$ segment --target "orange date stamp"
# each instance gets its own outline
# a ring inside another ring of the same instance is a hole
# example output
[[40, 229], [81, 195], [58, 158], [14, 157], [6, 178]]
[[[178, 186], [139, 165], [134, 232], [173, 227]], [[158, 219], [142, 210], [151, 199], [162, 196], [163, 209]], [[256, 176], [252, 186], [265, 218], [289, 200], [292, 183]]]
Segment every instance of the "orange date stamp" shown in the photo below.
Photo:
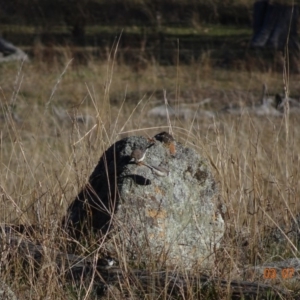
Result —
[[[264, 279], [276, 279], [277, 277], [277, 270], [274, 268], [265, 268], [264, 271], [263, 275]], [[293, 278], [293, 277], [295, 273], [295, 269], [293, 268], [285, 268], [281, 270], [280, 274], [282, 279], [288, 279]]]

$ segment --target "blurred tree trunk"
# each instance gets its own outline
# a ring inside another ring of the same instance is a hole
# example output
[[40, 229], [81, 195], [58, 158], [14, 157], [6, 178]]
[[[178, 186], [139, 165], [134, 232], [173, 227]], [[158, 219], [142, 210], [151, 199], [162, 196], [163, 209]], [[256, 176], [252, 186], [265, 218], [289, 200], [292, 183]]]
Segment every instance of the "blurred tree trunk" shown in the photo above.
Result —
[[254, 2], [253, 23], [253, 38], [251, 42], [251, 47], [266, 47], [282, 51], [287, 45], [291, 51], [295, 53], [298, 53], [300, 49], [297, 29], [299, 14], [299, 5], [287, 5], [276, 2], [271, 4], [268, 0], [262, 0]]
[[70, 0], [68, 1], [62, 1], [62, 9], [64, 17], [65, 23], [69, 26], [71, 27], [72, 37], [75, 44], [81, 45], [85, 45], [85, 29], [89, 15], [88, 6], [89, 0]]

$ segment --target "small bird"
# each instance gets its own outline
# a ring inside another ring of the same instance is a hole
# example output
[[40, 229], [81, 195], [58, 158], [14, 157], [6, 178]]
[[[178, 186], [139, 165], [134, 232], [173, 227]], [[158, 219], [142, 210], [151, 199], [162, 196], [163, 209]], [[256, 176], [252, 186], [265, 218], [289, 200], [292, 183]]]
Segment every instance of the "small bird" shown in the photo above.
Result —
[[137, 164], [139, 164], [145, 159], [147, 148], [145, 149], [141, 148], [137, 148], [133, 150], [131, 154], [131, 159]]
[[169, 170], [166, 169], [162, 167], [158, 166], [154, 166], [144, 163], [141, 164], [147, 167], [156, 175], [161, 177], [165, 177], [169, 175]]
[[97, 263], [97, 267], [101, 268], [99, 269], [107, 270], [113, 267], [115, 263], [115, 260], [109, 256], [105, 257], [98, 259]]
[[169, 150], [171, 155], [174, 156], [175, 156], [176, 152], [176, 144], [175, 140], [173, 136], [166, 132], [162, 132], [154, 136], [154, 140], [155, 139], [163, 143]]

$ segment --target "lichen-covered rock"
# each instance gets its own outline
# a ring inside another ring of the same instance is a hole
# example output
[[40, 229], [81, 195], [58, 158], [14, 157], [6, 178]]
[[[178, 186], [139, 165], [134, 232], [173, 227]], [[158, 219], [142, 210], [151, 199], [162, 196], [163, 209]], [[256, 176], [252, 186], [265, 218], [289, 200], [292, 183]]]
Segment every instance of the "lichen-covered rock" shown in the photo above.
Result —
[[[110, 238], [107, 242], [107, 247], [112, 253], [117, 244], [125, 251], [127, 259], [133, 259], [139, 262], [148, 262], [188, 268], [198, 265], [209, 267], [214, 259], [213, 253], [224, 233], [224, 222], [217, 208], [218, 192], [208, 162], [192, 149], [188, 148], [177, 142], [168, 133], [162, 133], [155, 136], [152, 142], [142, 136], [134, 136], [121, 140], [107, 150], [90, 178], [89, 192], [86, 187], [70, 207], [70, 215], [74, 225], [84, 219], [78, 217], [75, 223], [73, 217], [79, 214], [87, 216], [86, 202], [93, 204], [91, 216], [99, 218], [90, 222], [100, 229], [105, 227], [105, 231], [110, 230]], [[131, 155], [132, 151], [137, 148], [143, 149], [149, 147], [146, 153], [144, 161], [138, 164], [132, 162]], [[91, 185], [98, 196], [90, 198], [96, 193], [91, 193]], [[103, 158], [105, 156], [106, 166], [103, 171]], [[164, 170], [162, 175], [155, 170]], [[97, 202], [98, 212], [94, 211]], [[110, 186], [110, 193], [108, 196], [108, 186]], [[80, 202], [82, 211], [78, 210]]]

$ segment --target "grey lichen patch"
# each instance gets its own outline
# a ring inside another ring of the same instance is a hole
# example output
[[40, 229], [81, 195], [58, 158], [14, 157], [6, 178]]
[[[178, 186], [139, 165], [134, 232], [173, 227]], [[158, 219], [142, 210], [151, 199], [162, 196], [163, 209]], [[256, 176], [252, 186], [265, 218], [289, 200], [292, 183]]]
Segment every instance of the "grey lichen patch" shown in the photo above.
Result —
[[0, 281], [0, 299], [5, 300], [17, 300], [17, 298], [14, 293], [8, 285], [2, 281]]

